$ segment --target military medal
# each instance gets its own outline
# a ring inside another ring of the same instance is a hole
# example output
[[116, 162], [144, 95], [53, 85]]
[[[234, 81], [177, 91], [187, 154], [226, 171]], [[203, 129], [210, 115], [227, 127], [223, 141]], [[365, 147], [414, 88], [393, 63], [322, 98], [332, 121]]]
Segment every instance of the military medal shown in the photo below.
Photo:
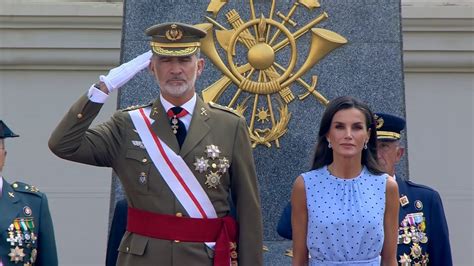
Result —
[[171, 126], [173, 134], [177, 134], [177, 130], [179, 126], [178, 125], [178, 120], [175, 115], [171, 120], [172, 125]]
[[[188, 113], [185, 109], [181, 108], [180, 107], [181, 111], [177, 114], [174, 113], [173, 108], [171, 108], [167, 113], [168, 117], [172, 118], [171, 119], [171, 127], [173, 134], [177, 134], [179, 126], [178, 124], [179, 122], [178, 118], [184, 117], [184, 116], [188, 114]], [[177, 106], [176, 108], [178, 108]]]
[[421, 232], [423, 233], [420, 233], [420, 242], [424, 244], [428, 242], [428, 238], [425, 233]]
[[400, 255], [400, 260], [397, 262], [399, 262], [401, 266], [411, 266], [411, 259], [409, 255], [408, 257], [408, 255], [404, 253], [403, 255]]
[[422, 249], [419, 245], [418, 243], [414, 243], [411, 248], [411, 252], [410, 255], [414, 258], [418, 258], [420, 257], [422, 253]]
[[405, 195], [403, 195], [399, 200], [402, 207], [407, 206], [405, 205], [409, 204], [409, 201], [407, 196]]
[[147, 176], [145, 172], [141, 172], [139, 178], [139, 182], [142, 184], [146, 184], [147, 182]]
[[29, 206], [25, 206], [23, 209], [24, 213], [26, 216], [30, 216], [32, 215], [32, 211], [30, 207]]
[[422, 210], [423, 209], [423, 205], [421, 201], [420, 200], [416, 200], [414, 204], [416, 209], [418, 210]]
[[229, 162], [227, 158], [223, 157], [222, 159], [219, 159], [219, 165], [218, 163], [219, 172], [223, 174], [227, 172], [227, 170], [230, 166]]
[[34, 248], [31, 252], [31, 254], [30, 259], [31, 263], [35, 263], [37, 255], [37, 250], [35, 249]]
[[10, 253], [8, 254], [10, 257], [10, 261], [17, 263], [21, 261], [23, 261], [23, 259], [25, 256], [25, 255], [22, 248], [21, 250], [18, 246], [13, 249], [13, 248], [10, 249]]
[[203, 172], [207, 171], [207, 170], [209, 166], [208, 160], [203, 157], [199, 158], [196, 158], [195, 163], [194, 161], [195, 170], [199, 172], [199, 173], [203, 173]]
[[429, 261], [429, 254], [425, 253], [425, 255], [422, 255], [421, 261], [421, 265], [423, 266], [427, 266]]
[[18, 246], [23, 246], [23, 242], [24, 238], [22, 233], [21, 230], [20, 224], [18, 219], [15, 219], [13, 223], [15, 228], [16, 236], [16, 241], [18, 244]]
[[218, 158], [220, 153], [221, 153], [218, 147], [219, 146], [213, 145], [207, 145], [206, 148], [205, 152], [206, 152], [208, 157], [214, 159]]
[[217, 188], [217, 187], [220, 183], [220, 177], [221, 177], [217, 172], [213, 172], [211, 171], [210, 173], [206, 175], [206, 180], [205, 184], [208, 185], [209, 188]]

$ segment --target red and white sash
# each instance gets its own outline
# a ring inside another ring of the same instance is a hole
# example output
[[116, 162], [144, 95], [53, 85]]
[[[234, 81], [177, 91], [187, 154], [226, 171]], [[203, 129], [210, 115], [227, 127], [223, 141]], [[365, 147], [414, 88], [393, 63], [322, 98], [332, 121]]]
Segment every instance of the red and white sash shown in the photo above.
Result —
[[149, 118], [151, 107], [147, 107], [134, 110], [129, 112], [132, 121], [148, 153], [154, 164], [167, 184], [190, 217], [195, 218], [217, 218], [216, 212], [208, 196], [182, 157], [177, 154], [153, 133], [151, 126], [154, 121]]

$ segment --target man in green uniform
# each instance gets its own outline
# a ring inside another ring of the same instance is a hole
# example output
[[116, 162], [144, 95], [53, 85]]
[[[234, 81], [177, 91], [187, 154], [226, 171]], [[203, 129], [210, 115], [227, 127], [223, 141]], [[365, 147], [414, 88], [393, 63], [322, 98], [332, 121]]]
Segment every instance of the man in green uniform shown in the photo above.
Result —
[[37, 266], [57, 266], [58, 264], [55, 241], [53, 226], [50, 214], [46, 195], [33, 186], [20, 182], [8, 183], [2, 173], [7, 153], [5, 145], [5, 138], [19, 137], [6, 126], [4, 122], [0, 120], [0, 266], [20, 265]]
[[[178, 23], [165, 23], [150, 27], [146, 32], [151, 38], [152, 51], [144, 54], [112, 70], [75, 103], [52, 134], [49, 143], [50, 149], [61, 158], [92, 165], [112, 167], [122, 182], [128, 202], [127, 230], [119, 247], [118, 265], [253, 265], [262, 265], [262, 222], [256, 173], [245, 119], [230, 109], [213, 104], [206, 104], [195, 94], [195, 81], [203, 71], [204, 60], [199, 57], [200, 40], [207, 34], [194, 26]], [[88, 128], [98, 113], [109, 93], [123, 85], [137, 73], [147, 66], [160, 87], [160, 96], [152, 104], [116, 112], [108, 122], [95, 127]], [[230, 217], [229, 193], [236, 209], [236, 220]]]

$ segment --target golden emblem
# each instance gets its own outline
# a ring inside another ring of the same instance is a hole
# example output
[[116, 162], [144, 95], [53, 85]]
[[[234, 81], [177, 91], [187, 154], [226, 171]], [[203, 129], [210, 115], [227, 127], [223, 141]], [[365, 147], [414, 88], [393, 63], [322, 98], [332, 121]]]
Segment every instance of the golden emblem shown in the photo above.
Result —
[[206, 180], [205, 184], [208, 185], [209, 188], [217, 188], [217, 187], [220, 183], [220, 181], [221, 175], [216, 172], [212, 172], [212, 170], [210, 173], [206, 175]]
[[[249, 120], [249, 132], [253, 147], [260, 145], [271, 147], [273, 142], [279, 148], [279, 139], [286, 133], [291, 116], [287, 105], [296, 99], [293, 89], [302, 89], [297, 98], [302, 101], [312, 94], [321, 104], [326, 105], [328, 101], [316, 88], [318, 77], [313, 74], [311, 84], [301, 79], [312, 67], [333, 50], [348, 42], [344, 37], [332, 31], [313, 27], [328, 18], [328, 13], [322, 12], [313, 18], [310, 22], [293, 32], [289, 30], [289, 26], [296, 27], [297, 23], [293, 17], [298, 8], [305, 8], [312, 12], [320, 7], [319, 2], [314, 0], [296, 0], [286, 15], [276, 9], [276, 0], [269, 1], [271, 5], [269, 14], [257, 16], [255, 12], [254, 1], [250, 0], [250, 20], [244, 21], [236, 9], [226, 10], [225, 17], [232, 28], [227, 28], [213, 18], [206, 16], [207, 23], [195, 25], [208, 33], [201, 41], [201, 50], [222, 73], [224, 76], [202, 91], [202, 96], [205, 102], [213, 101], [225, 106], [233, 108]], [[297, 50], [297, 40], [307, 33], [311, 33], [311, 43], [307, 53], [301, 65], [297, 65], [297, 56], [303, 53]], [[210, 0], [207, 11], [212, 13], [215, 18], [228, 1]], [[220, 98], [226, 90], [230, 92], [231, 100], [224, 103]], [[226, 58], [222, 59], [219, 55], [215, 40], [225, 52]], [[285, 48], [290, 52], [281, 56], [277, 53]], [[299, 85], [293, 87], [295, 83]]]
[[376, 120], [376, 129], [380, 129], [383, 125], [384, 123], [384, 119], [375, 114], [374, 117], [375, 122]]
[[8, 254], [10, 258], [10, 261], [13, 262], [17, 263], [23, 261], [23, 259], [25, 256], [23, 249], [24, 251], [24, 249], [17, 246], [15, 248], [11, 248], [10, 251], [10, 253]]
[[167, 30], [165, 34], [167, 39], [171, 41], [176, 41], [181, 39], [183, 35], [183, 32], [180, 30], [176, 24], [173, 24], [169, 27], [171, 27], [171, 29]]

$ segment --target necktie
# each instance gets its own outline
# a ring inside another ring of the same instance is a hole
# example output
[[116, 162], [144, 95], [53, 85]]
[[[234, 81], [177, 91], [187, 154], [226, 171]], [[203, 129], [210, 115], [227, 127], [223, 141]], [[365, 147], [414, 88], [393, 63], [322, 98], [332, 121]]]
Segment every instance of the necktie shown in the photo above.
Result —
[[174, 134], [176, 135], [179, 146], [181, 147], [184, 142], [187, 132], [184, 124], [179, 118], [183, 117], [189, 113], [184, 109], [180, 107], [174, 107], [170, 109], [169, 109], [167, 113], [167, 114], [170, 119], [171, 128]]

